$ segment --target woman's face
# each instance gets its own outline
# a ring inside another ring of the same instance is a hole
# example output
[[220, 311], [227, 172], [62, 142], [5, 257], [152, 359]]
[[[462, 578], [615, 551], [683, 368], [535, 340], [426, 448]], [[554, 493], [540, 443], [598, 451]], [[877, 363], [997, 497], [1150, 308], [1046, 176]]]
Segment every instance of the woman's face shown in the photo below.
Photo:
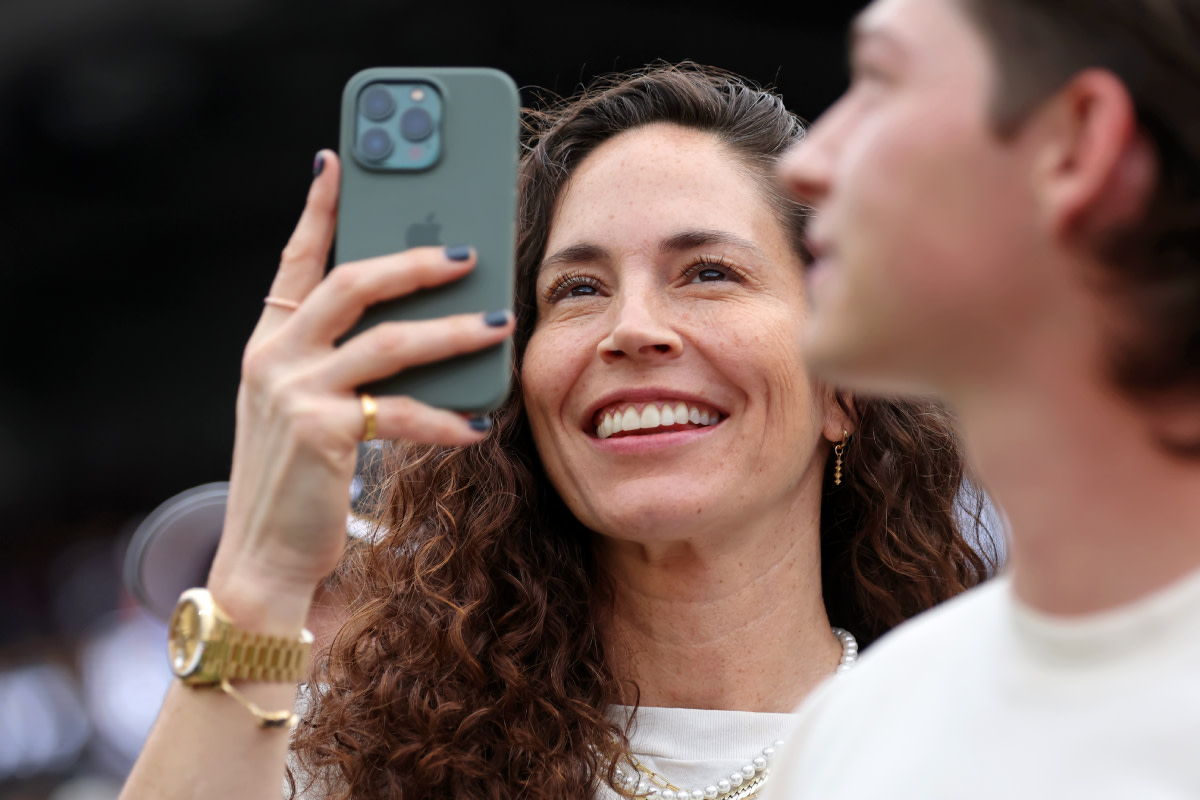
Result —
[[580, 164], [560, 199], [537, 280], [538, 318], [522, 364], [524, 400], [535, 440], [547, 474], [573, 513], [589, 528], [610, 537], [647, 542], [737, 535], [739, 527], [758, 520], [786, 522], [797, 514], [814, 514], [823, 476], [823, 459], [814, 459], [826, 421], [826, 402], [803, 370], [800, 334], [805, 315], [801, 263], [758, 181], [711, 134], [660, 123], [628, 132], [606, 142]]

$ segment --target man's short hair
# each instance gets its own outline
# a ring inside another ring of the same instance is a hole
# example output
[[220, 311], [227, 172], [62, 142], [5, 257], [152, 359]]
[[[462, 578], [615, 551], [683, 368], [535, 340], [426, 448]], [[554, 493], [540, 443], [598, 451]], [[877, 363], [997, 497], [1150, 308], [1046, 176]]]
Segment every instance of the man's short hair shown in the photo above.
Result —
[[1133, 396], [1149, 399], [1179, 396], [1200, 400], [1200, 2], [1196, 0], [958, 0], [989, 44], [998, 75], [990, 99], [991, 120], [1000, 137], [1012, 137], [1039, 106], [1082, 70], [1095, 67], [1111, 71], [1125, 84], [1135, 105], [1140, 128], [1155, 149], [1159, 166], [1157, 183], [1139, 224], [1106, 233], [1094, 246], [1108, 267], [1099, 284], [1112, 292], [1129, 318], [1131, 331], [1114, 338], [1111, 364], [1115, 381]]

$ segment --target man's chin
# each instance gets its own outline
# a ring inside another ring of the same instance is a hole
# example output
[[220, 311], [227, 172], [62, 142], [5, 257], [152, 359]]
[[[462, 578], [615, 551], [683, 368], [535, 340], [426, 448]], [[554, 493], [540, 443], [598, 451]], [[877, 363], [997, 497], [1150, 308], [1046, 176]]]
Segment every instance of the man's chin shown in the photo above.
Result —
[[844, 326], [823, 325], [823, 320], [813, 317], [805, 330], [804, 355], [807, 369], [812, 377], [818, 378], [843, 390], [865, 395], [928, 398], [936, 393], [934, 389], [905, 366], [894, 351], [896, 338], [875, 330], [870, 336]]
[[804, 330], [803, 352], [806, 366], [812, 377], [819, 378], [841, 386], [845, 377], [859, 359], [857, 350], [861, 349], [848, 334], [843, 325], [839, 325], [828, 311], [813, 311], [807, 319]]

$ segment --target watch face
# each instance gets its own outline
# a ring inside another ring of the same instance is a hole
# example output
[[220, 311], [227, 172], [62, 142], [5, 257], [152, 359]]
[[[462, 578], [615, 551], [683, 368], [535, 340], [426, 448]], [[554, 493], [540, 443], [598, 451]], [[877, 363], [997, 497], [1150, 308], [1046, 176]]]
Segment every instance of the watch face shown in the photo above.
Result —
[[184, 599], [180, 602], [173, 613], [169, 628], [168, 652], [173, 672], [180, 677], [187, 677], [197, 670], [203, 651], [201, 610], [194, 601]]

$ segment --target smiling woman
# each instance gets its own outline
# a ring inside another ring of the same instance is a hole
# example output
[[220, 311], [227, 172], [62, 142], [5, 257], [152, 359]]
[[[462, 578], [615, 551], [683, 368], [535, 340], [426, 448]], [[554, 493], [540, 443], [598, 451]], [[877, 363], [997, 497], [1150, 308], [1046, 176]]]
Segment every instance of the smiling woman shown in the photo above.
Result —
[[[934, 406], [850, 397], [808, 377], [800, 355], [805, 312], [803, 208], [782, 198], [770, 174], [775, 160], [803, 131], [778, 97], [716, 70], [684, 65], [619, 76], [530, 119], [522, 170], [515, 325], [471, 328], [470, 348], [514, 331], [518, 381], [486, 436], [442, 412], [379, 403], [379, 433], [397, 440], [376, 541], [342, 558], [340, 572], [352, 597], [345, 624], [313, 676], [307, 712], [292, 741], [297, 789], [312, 797], [378, 798], [641, 797], [747, 800], [762, 787], [791, 709], [820, 681], [852, 663], [858, 650], [901, 621], [983, 579], [988, 565], [961, 536], [956, 507], [964, 471], [948, 417]], [[362, 420], [344, 421], [334, 409], [356, 410], [352, 385], [324, 390], [329, 420], [314, 422], [311, 401], [286, 397], [308, 385], [317, 367], [299, 356], [286, 326], [306, 313], [303, 301], [294, 318], [248, 348], [233, 485], [246, 485], [241, 503], [234, 500], [209, 589], [236, 626], [293, 638], [307, 606], [301, 599], [341, 555], [341, 541], [313, 529], [313, 519], [337, 520], [335, 459], [305, 459], [305, 441], [326, 441], [340, 424], [351, 450]], [[239, 757], [210, 795], [259, 797], [282, 768], [284, 742], [252, 729], [243, 709], [220, 695], [205, 706], [177, 686], [126, 792], [158, 797], [196, 777], [194, 752]], [[438, 267], [445, 281], [467, 270], [419, 249], [396, 258], [400, 274]], [[320, 177], [298, 232], [333, 213], [332, 176]], [[260, 706], [280, 696], [247, 682]], [[268, 374], [281, 398], [259, 400]], [[273, 295], [288, 285], [290, 247]], [[254, 419], [258, 405], [287, 410]], [[349, 358], [332, 346], [321, 358]]]

